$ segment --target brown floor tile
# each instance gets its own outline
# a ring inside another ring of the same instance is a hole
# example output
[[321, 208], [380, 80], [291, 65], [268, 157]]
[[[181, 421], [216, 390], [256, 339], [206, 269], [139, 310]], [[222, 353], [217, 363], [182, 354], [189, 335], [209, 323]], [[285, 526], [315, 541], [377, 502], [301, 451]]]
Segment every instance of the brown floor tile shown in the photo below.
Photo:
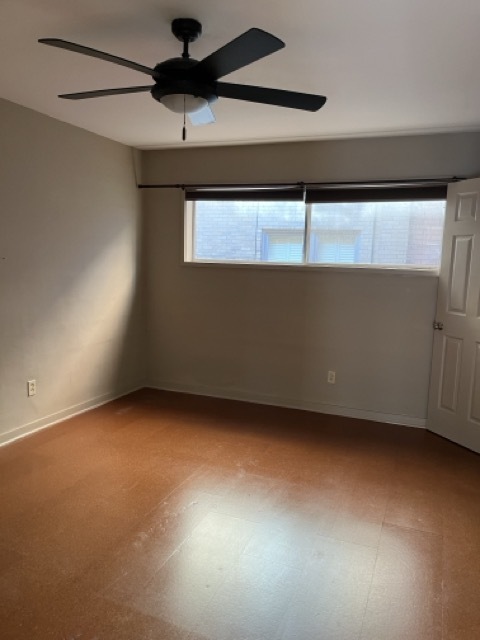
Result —
[[316, 539], [312, 556], [304, 570], [296, 590], [280, 626], [278, 636], [281, 640], [319, 638], [330, 640], [351, 640], [358, 639], [365, 610], [377, 553], [374, 549], [321, 536]]
[[445, 631], [448, 637], [455, 637], [455, 633], [464, 634], [471, 632], [471, 638], [475, 637], [472, 630], [480, 628], [480, 609], [478, 598], [480, 591], [480, 503], [478, 493], [473, 491], [461, 495], [457, 494], [446, 505], [443, 559], [443, 575], [444, 581], [443, 600], [444, 610], [443, 614]]
[[397, 484], [393, 490], [385, 512], [385, 522], [396, 526], [416, 529], [422, 531], [434, 533], [441, 535], [443, 532], [443, 506], [440, 493], [425, 490], [421, 483], [414, 486], [400, 487]]
[[398, 640], [407, 638], [411, 640], [441, 640], [442, 634], [442, 538], [438, 535], [413, 529], [403, 529], [386, 523], [383, 528], [362, 630], [361, 638], [367, 640]]

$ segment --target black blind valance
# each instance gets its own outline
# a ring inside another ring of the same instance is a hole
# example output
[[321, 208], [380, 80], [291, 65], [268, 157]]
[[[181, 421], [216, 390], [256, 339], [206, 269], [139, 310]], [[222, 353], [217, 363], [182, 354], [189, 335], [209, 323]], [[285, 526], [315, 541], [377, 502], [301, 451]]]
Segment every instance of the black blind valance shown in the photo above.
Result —
[[421, 185], [410, 185], [400, 186], [396, 184], [391, 186], [369, 184], [367, 185], [357, 185], [353, 187], [333, 187], [325, 186], [307, 187], [306, 192], [306, 203], [363, 202], [404, 201], [421, 200], [439, 200], [446, 199], [447, 193], [447, 184], [419, 186]]
[[304, 189], [297, 186], [276, 188], [275, 187], [249, 188], [217, 188], [213, 189], [205, 188], [185, 189], [185, 199], [188, 201], [304, 201]]
[[384, 183], [347, 184], [343, 185], [334, 184], [296, 185], [228, 186], [185, 187], [185, 200], [190, 201], [304, 201], [311, 203], [406, 201], [419, 200], [445, 200], [447, 193], [447, 183], [430, 184], [402, 183], [395, 182], [390, 184]]

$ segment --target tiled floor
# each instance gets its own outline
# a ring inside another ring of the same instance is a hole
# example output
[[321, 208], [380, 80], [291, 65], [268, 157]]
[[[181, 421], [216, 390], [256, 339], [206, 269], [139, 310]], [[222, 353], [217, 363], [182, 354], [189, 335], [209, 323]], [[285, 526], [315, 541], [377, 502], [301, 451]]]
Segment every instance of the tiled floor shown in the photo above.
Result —
[[144, 390], [0, 449], [0, 637], [4, 640], [146, 640], [474, 640], [480, 637], [480, 457], [424, 431], [303, 412]]

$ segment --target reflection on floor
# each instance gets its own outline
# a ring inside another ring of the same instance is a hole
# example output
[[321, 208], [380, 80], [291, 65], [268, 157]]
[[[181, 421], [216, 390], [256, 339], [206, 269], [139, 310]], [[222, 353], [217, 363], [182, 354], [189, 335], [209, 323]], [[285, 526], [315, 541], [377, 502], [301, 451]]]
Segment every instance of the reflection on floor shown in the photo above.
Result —
[[472, 640], [480, 636], [480, 457], [421, 430], [255, 405], [143, 390], [0, 449], [0, 623], [2, 639], [161, 640]]

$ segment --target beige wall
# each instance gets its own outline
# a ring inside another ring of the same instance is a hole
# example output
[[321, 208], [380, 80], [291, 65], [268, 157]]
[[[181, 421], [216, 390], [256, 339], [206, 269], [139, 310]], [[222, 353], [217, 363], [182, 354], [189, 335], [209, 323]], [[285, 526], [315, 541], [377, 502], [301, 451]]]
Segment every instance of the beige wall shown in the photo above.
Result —
[[[180, 191], [145, 190], [144, 196], [148, 337], [148, 382], [150, 386], [313, 409], [422, 426], [426, 413], [437, 280], [431, 277], [317, 271], [182, 265], [182, 201]], [[234, 147], [144, 152], [143, 178], [146, 183], [350, 180], [393, 179], [480, 174], [480, 134], [464, 134]], [[325, 380], [329, 369], [337, 371], [337, 383], [329, 386]]]
[[[0, 103], [0, 443], [143, 384], [141, 338], [141, 314], [138, 283], [140, 204], [135, 182], [132, 151], [128, 148], [5, 101]], [[37, 379], [37, 396], [27, 399], [26, 384], [28, 379]]]
[[480, 174], [480, 133], [466, 133], [423, 136], [405, 136], [378, 138], [350, 139], [332, 141], [210, 148], [175, 149], [163, 151], [148, 151], [144, 153], [143, 178], [144, 182], [180, 183], [184, 182], [259, 181], [312, 181], [422, 178], [444, 176], [456, 176], [469, 177]]

